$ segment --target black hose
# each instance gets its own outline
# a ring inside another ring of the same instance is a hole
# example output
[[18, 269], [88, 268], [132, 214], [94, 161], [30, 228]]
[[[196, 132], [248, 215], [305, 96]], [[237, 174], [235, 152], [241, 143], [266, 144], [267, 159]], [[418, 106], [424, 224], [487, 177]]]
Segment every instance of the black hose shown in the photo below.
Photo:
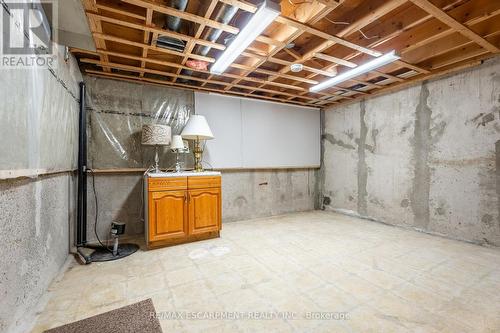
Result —
[[95, 181], [95, 175], [93, 170], [91, 169], [86, 169], [91, 172], [92, 178], [92, 183], [93, 191], [95, 202], [95, 212], [94, 231], [95, 235], [100, 245], [109, 252], [113, 254], [113, 251], [103, 244], [98, 235], [97, 229], [98, 221], [98, 203], [96, 190]]

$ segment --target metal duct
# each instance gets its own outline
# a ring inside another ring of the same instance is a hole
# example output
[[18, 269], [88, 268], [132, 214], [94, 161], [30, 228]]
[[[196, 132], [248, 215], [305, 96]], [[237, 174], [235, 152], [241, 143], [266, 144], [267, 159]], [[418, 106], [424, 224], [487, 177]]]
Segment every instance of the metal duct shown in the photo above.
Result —
[[[185, 48], [185, 42], [181, 40], [175, 38], [164, 36], [159, 36], [157, 40], [157, 46], [160, 47], [180, 52], [183, 52]], [[175, 16], [167, 15], [166, 20], [166, 24], [165, 28], [172, 31], [178, 32], [180, 28], [181, 19]], [[185, 11], [189, 0], [171, 0], [169, 6], [181, 11]]]
[[[238, 10], [238, 8], [233, 6], [224, 4], [220, 9], [214, 19], [219, 22], [224, 24], [228, 24], [234, 16]], [[212, 28], [211, 27], [208, 33], [206, 39], [211, 42], [215, 42], [219, 38], [223, 30]], [[207, 55], [211, 48], [210, 46], [199, 46], [195, 53], [203, 56]]]
[[[180, 26], [181, 20], [180, 18], [173, 16], [167, 15], [166, 24], [168, 29], [174, 31], [178, 31]], [[188, 0], [171, 0], [170, 3], [170, 7], [172, 7], [176, 9], [181, 11], [185, 11], [186, 8], [188, 3]]]
[[[214, 20], [224, 24], [228, 24], [232, 19], [237, 12], [238, 8], [231, 5], [223, 4], [215, 16]], [[211, 42], [216, 42], [222, 33], [222, 30], [214, 28], [210, 28], [207, 35], [205, 39]], [[199, 55], [206, 56], [211, 49], [211, 46], [197, 46], [194, 53]], [[189, 70], [183, 70], [180, 74], [187, 75], [191, 75], [193, 71]], [[187, 80], [181, 80], [185, 82]]]

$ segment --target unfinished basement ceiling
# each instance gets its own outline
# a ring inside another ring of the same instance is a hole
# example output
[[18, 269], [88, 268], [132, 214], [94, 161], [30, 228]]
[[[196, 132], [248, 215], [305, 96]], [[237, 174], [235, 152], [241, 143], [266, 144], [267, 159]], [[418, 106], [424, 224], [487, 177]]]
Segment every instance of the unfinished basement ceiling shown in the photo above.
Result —
[[[294, 104], [320, 107], [347, 102], [397, 88], [401, 86], [478, 64], [483, 60], [499, 53], [500, 39], [500, 1], [482, 0], [323, 0], [313, 1], [281, 0], [281, 14], [223, 75], [210, 74], [209, 68], [262, 1], [211, 0], [82, 0], [98, 52], [73, 48], [72, 51], [79, 60], [82, 69], [87, 75], [181, 87], [200, 91], [215, 92]], [[318, 93], [308, 92], [311, 86], [392, 50], [402, 56], [400, 60]], [[289, 67], [295, 63], [303, 64], [303, 70], [295, 74]]]

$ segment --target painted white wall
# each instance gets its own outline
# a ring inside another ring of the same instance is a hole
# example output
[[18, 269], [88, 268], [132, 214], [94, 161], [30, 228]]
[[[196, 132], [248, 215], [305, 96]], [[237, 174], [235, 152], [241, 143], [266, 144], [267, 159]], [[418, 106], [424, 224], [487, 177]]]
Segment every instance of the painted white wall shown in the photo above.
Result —
[[195, 112], [205, 116], [215, 136], [214, 140], [207, 141], [204, 156], [205, 163], [215, 168], [281, 168], [304, 167], [320, 167], [320, 109], [315, 109], [278, 103], [253, 100], [249, 99], [202, 93], [195, 93]]

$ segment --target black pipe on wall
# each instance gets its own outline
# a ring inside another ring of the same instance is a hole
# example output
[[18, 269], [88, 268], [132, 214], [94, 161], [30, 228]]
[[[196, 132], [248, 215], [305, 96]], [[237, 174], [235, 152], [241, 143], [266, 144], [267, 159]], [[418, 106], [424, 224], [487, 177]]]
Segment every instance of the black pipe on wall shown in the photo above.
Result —
[[77, 229], [76, 245], [77, 247], [86, 245], [87, 241], [87, 173], [86, 175], [87, 167], [87, 146], [86, 123], [86, 111], [85, 107], [86, 89], [85, 82], [80, 82], [80, 103], [79, 126], [79, 142], [78, 165], [78, 186], [77, 209], [77, 224], [76, 231]]

